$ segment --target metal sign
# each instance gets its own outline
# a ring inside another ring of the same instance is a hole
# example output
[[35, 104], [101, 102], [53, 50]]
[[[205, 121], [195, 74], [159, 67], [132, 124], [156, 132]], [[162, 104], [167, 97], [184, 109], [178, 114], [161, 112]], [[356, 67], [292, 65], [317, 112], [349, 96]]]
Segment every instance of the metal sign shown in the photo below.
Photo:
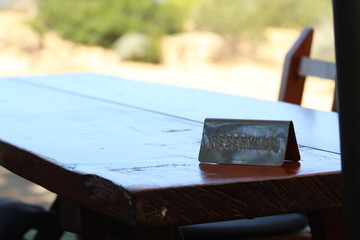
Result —
[[274, 166], [281, 166], [285, 160], [300, 161], [300, 155], [296, 139], [292, 121], [277, 121], [255, 120], [212, 119], [205, 119], [202, 139], [199, 157], [199, 162], [234, 164]]

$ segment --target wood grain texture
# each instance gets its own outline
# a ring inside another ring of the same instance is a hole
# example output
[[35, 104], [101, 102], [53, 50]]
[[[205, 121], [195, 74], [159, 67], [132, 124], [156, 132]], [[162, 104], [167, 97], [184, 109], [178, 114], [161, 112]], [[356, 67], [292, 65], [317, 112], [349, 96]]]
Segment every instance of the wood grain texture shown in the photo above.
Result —
[[[93, 175], [81, 174], [68, 170], [51, 162], [51, 159], [47, 159], [33, 154], [13, 146], [4, 142], [0, 142], [0, 164], [9, 170], [33, 182], [38, 184], [51, 191], [94, 209], [99, 209], [102, 213], [115, 219], [126, 218], [130, 215], [129, 202], [129, 196], [125, 189], [120, 188], [108, 180], [102, 178], [96, 182], [96, 187], [94, 187], [94, 180], [89, 180]], [[97, 180], [100, 177], [94, 176]]]
[[[165, 224], [182, 225], [186, 225], [195, 222], [199, 223], [203, 222], [214, 221], [222, 221], [232, 219], [251, 218], [293, 212], [301, 212], [321, 208], [341, 206], [340, 177], [332, 174], [327, 175], [317, 176], [303, 178], [283, 179], [254, 182], [234, 183], [223, 185], [199, 186], [195, 186], [191, 188], [177, 188], [166, 191], [146, 191], [135, 194], [137, 201], [136, 207], [138, 222], [143, 225], [154, 224], [161, 226]], [[335, 181], [339, 183], [334, 186]], [[328, 187], [333, 184], [333, 188]]]
[[[341, 180], [337, 125], [337, 114], [308, 110], [291, 104], [267, 102], [228, 95], [143, 83], [97, 75], [66, 75], [30, 78], [0, 78], [0, 123], [3, 127], [0, 132], [0, 164], [19, 175], [75, 202], [84, 207], [91, 209], [119, 222], [136, 227], [162, 227], [260, 216], [341, 206]], [[280, 167], [200, 164], [197, 159], [201, 138], [203, 117], [214, 117], [289, 120], [294, 121], [302, 159], [299, 163], [288, 162]]]
[[[280, 102], [277, 103], [237, 96], [206, 91], [169, 86], [158, 84], [154, 84], [108, 76], [93, 74], [74, 74], [72, 75], [60, 75], [23, 78], [3, 79], [6, 81], [10, 81], [14, 84], [18, 84], [22, 88], [28, 85], [37, 88], [42, 88], [54, 93], [59, 92], [63, 94], [69, 95], [69, 99], [75, 96], [92, 99], [112, 105], [117, 105], [126, 106], [144, 111], [173, 116], [177, 118], [188, 120], [202, 125], [205, 118], [249, 119], [270, 120], [292, 120], [294, 123], [298, 144], [306, 146], [340, 153], [338, 120], [337, 113], [330, 113], [303, 108], [299, 106]], [[325, 134], [329, 137], [324, 138]]]

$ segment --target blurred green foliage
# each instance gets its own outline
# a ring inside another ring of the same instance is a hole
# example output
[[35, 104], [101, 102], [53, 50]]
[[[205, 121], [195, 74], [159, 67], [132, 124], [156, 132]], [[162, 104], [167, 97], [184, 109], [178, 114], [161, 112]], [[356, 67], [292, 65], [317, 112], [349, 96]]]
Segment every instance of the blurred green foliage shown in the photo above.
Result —
[[212, 0], [199, 0], [193, 11], [192, 17], [196, 24], [197, 28], [216, 32], [222, 35], [246, 34], [255, 37], [261, 33], [268, 26], [274, 26], [296, 28], [302, 28], [309, 25], [313, 25], [325, 18], [331, 15], [331, 0], [304, 0], [300, 1], [296, 0]]
[[38, 0], [39, 12], [37, 18], [30, 24], [41, 33], [50, 30], [55, 30], [64, 38], [79, 43], [111, 47], [118, 38], [129, 33], [144, 33], [152, 39], [151, 57], [144, 60], [158, 62], [160, 58], [159, 51], [160, 40], [163, 35], [177, 33], [182, 31], [185, 20], [192, 20], [196, 30], [204, 30], [214, 32], [222, 35], [229, 45], [234, 47], [241, 39], [248, 38], [252, 40], [261, 39], [262, 34], [267, 26], [274, 26], [302, 28], [309, 25], [313, 26], [318, 22], [331, 15], [331, 0], [326, 0], [234, 0], [75, 0]]
[[217, 33], [224, 37], [227, 44], [227, 52], [236, 54], [236, 49], [240, 40], [245, 40], [255, 43], [263, 38], [265, 28], [271, 26], [276, 27], [303, 28], [307, 26], [314, 26], [323, 21], [331, 21], [331, 0], [270, 0], [199, 0], [197, 4], [192, 11], [192, 18], [196, 25], [196, 29], [209, 31]]
[[51, 30], [57, 31], [63, 38], [68, 39], [74, 42], [92, 45], [98, 45], [110, 48], [117, 39], [125, 34], [138, 32], [150, 36], [154, 45], [149, 51], [152, 51], [150, 59], [143, 59], [147, 61], [159, 62], [159, 53], [155, 54], [154, 49], [159, 52], [160, 46], [154, 46], [160, 44], [160, 37], [166, 34], [172, 34], [182, 31], [182, 26], [190, 6], [196, 1], [192, 0], [165, 0], [159, 1], [147, 0], [62, 0], [39, 0], [39, 13], [36, 19], [30, 23], [34, 28], [40, 32]]
[[183, 19], [181, 19], [183, 14], [178, 14], [179, 8], [176, 0], [169, 0], [160, 2], [151, 0], [75, 0], [77, 1], [69, 0], [39, 0], [39, 13], [36, 20], [41, 29], [46, 30], [50, 29], [58, 31], [64, 38], [77, 42], [93, 45], [98, 45], [110, 47], [116, 39], [126, 33], [135, 32], [140, 32], [151, 35], [169, 34], [181, 31]]

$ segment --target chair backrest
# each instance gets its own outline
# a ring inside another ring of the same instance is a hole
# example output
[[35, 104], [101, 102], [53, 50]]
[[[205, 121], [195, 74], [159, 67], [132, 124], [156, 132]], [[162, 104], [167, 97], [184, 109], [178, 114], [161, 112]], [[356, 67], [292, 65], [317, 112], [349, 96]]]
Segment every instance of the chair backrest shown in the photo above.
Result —
[[[300, 105], [302, 99], [306, 76], [313, 76], [332, 80], [336, 80], [336, 67], [335, 63], [312, 59], [309, 57], [311, 48], [314, 30], [311, 28], [305, 28], [302, 32], [297, 40], [288, 52], [286, 56], [284, 65], [281, 85], [279, 99], [281, 101], [298, 104]], [[332, 110], [337, 112], [336, 99], [336, 93], [334, 93], [334, 98]]]

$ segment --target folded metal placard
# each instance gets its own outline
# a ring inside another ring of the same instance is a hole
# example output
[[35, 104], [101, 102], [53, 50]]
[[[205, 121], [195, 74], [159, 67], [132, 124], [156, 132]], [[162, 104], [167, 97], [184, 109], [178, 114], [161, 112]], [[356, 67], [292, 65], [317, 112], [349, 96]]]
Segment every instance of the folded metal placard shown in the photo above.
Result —
[[295, 135], [294, 128], [292, 121], [246, 120], [221, 119], [205, 119], [200, 151], [199, 158], [199, 162], [252, 165], [275, 166], [281, 166], [285, 160], [300, 161], [300, 155]]

